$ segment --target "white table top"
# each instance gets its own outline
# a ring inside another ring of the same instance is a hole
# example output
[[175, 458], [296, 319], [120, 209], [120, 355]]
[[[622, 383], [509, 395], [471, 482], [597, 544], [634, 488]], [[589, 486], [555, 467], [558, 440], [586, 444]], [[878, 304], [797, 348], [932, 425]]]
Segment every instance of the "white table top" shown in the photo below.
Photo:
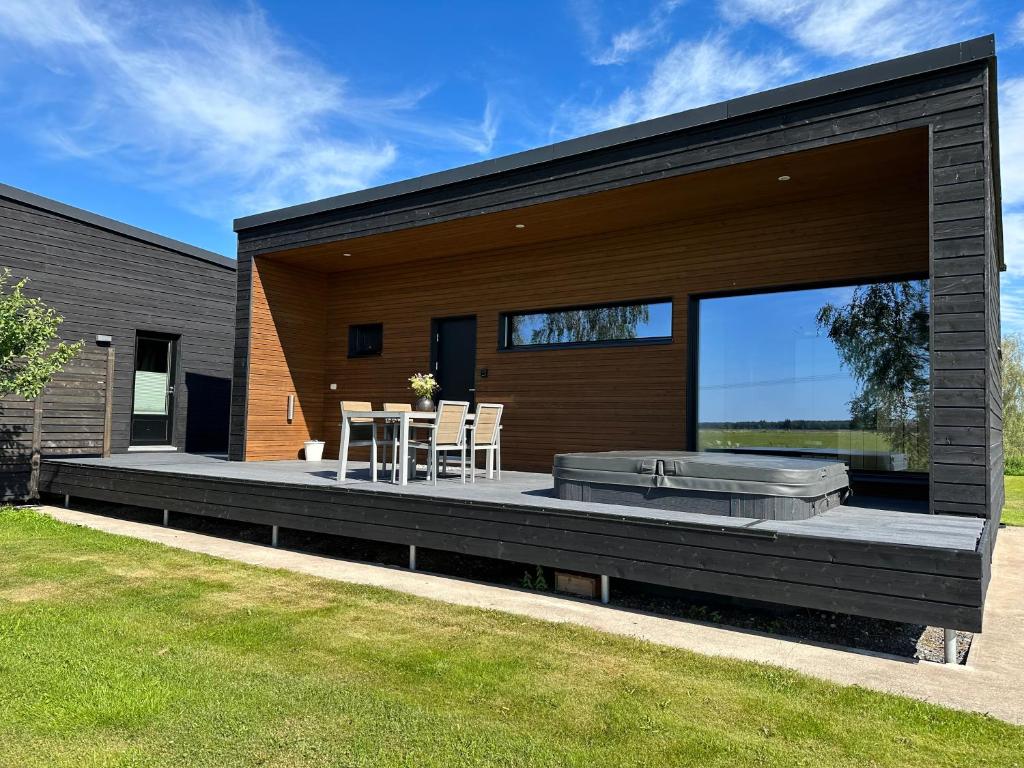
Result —
[[[371, 411], [342, 411], [343, 418], [351, 419], [356, 418], [387, 419], [399, 419], [404, 415], [410, 419], [419, 420], [436, 420], [438, 412], [381, 410], [373, 410]], [[472, 422], [475, 418], [475, 413], [467, 413], [466, 420]]]

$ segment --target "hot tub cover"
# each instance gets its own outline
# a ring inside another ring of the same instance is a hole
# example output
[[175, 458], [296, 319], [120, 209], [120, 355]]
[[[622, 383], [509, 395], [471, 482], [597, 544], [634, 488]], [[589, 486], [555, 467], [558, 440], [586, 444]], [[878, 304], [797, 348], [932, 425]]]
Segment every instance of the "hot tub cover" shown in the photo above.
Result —
[[849, 483], [846, 465], [840, 462], [784, 457], [715, 453], [632, 451], [613, 451], [609, 452], [560, 454], [555, 456], [553, 474], [556, 479], [655, 488], [708, 491], [726, 493], [810, 498], [822, 496], [847, 488]]

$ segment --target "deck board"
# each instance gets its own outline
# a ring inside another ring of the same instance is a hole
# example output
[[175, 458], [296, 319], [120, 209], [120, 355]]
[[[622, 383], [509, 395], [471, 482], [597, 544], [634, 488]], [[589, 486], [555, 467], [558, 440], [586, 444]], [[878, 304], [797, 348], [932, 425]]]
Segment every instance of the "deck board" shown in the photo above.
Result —
[[47, 459], [43, 464], [40, 487], [44, 492], [179, 512], [475, 555], [750, 599], [976, 631], [980, 630], [987, 577], [981, 543], [990, 535], [987, 521], [908, 511], [907, 504], [863, 499], [802, 522], [767, 521], [636, 507], [561, 500], [553, 496], [551, 475], [505, 471], [500, 482], [480, 477], [475, 484], [463, 484], [456, 478], [443, 479], [436, 485], [418, 479], [403, 487], [386, 482], [370, 483], [365, 463], [354, 468], [344, 484], [337, 484], [335, 462], [230, 462], [219, 458], [165, 453], [132, 453], [107, 458]]
[[[413, 481], [404, 487], [381, 481], [372, 484], [366, 464], [352, 462], [348, 481], [341, 487], [371, 490], [376, 493], [417, 497], [474, 501], [571, 511], [662, 523], [681, 523], [719, 528], [746, 528], [832, 538], [975, 551], [984, 527], [984, 521], [979, 519], [903, 511], [906, 505], [882, 500], [869, 500], [839, 507], [802, 521], [771, 521], [610, 504], [597, 504], [561, 500], [554, 496], [551, 476], [539, 473], [504, 471], [501, 481], [478, 478], [476, 483], [463, 485], [458, 478], [444, 478], [436, 486], [423, 480]], [[312, 463], [297, 461], [234, 462], [214, 457], [173, 453], [130, 453], [116, 455], [106, 459], [92, 458], [60, 459], [60, 463], [130, 469], [301, 486], [336, 488], [336, 461]]]

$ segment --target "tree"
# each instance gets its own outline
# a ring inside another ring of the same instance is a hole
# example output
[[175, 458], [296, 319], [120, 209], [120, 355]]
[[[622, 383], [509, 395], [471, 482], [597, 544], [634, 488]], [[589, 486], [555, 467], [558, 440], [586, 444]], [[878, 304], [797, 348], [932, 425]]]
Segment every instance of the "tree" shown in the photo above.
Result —
[[875, 429], [888, 437], [892, 451], [906, 454], [910, 469], [926, 470], [928, 466], [928, 426], [930, 419], [929, 376], [929, 291], [927, 281], [904, 281], [858, 286], [846, 306], [827, 304], [818, 311], [817, 322], [835, 345], [843, 363], [852, 373], [861, 389], [850, 402], [852, 424], [862, 429]]
[[36, 398], [50, 381], [79, 351], [84, 343], [80, 341], [70, 344], [63, 342], [53, 343], [58, 337], [57, 333], [63, 318], [39, 299], [24, 295], [24, 288], [28, 281], [24, 279], [8, 287], [11, 280], [10, 270], [5, 268], [0, 273], [0, 397], [14, 393], [30, 400]]
[[[553, 312], [539, 316], [526, 316], [518, 319], [513, 328], [513, 343], [517, 345], [528, 343], [533, 344], [548, 344], [564, 342], [580, 342], [634, 338], [640, 325], [650, 320], [649, 304], [634, 305], [592, 308]], [[539, 319], [539, 325], [530, 328], [530, 320]], [[530, 335], [526, 338], [527, 329]]]
[[1024, 471], [1024, 338], [1019, 334], [1005, 336], [1002, 342], [1002, 379], [1003, 435], [1005, 459], [1008, 472], [1016, 474]]

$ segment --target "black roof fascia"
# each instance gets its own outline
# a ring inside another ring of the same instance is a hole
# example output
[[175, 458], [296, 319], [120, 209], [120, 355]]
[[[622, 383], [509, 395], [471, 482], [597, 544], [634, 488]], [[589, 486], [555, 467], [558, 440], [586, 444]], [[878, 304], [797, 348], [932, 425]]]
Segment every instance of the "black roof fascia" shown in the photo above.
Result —
[[237, 269], [237, 263], [234, 259], [167, 237], [48, 198], [8, 185], [0, 183], [0, 197], [10, 199], [45, 211], [154, 245], [233, 270]]
[[757, 93], [560, 142], [550, 145], [439, 172], [236, 219], [233, 226], [236, 232], [401, 196], [524, 168], [662, 135], [681, 131], [844, 92], [881, 85], [892, 81], [938, 71], [971, 62], [995, 58], [995, 35], [988, 35], [939, 48], [873, 64]]

